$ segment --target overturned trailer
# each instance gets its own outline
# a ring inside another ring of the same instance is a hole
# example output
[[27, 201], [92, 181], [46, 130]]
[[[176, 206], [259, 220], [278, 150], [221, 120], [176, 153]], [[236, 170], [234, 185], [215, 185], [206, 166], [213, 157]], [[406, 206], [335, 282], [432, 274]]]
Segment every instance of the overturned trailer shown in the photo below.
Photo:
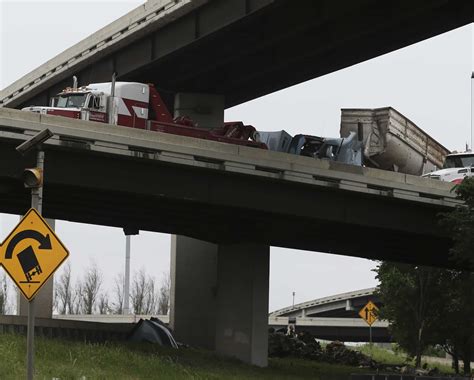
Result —
[[442, 167], [449, 150], [445, 148], [407, 118], [391, 107], [372, 109], [341, 109], [340, 139], [299, 134], [293, 137], [285, 131], [267, 132], [259, 131], [259, 139], [271, 150], [278, 151], [321, 159], [326, 159], [359, 166], [365, 166], [415, 175], [421, 175]]
[[345, 138], [351, 135], [351, 132], [357, 133], [362, 143], [362, 165], [414, 175], [421, 175], [443, 167], [445, 158], [451, 152], [435, 140], [410, 120], [392, 107], [371, 109], [341, 109], [340, 138]]

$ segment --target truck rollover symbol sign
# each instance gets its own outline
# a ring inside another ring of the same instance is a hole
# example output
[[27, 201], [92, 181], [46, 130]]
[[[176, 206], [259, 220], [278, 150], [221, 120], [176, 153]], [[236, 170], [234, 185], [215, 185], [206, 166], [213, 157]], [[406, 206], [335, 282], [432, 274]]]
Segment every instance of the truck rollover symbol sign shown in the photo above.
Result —
[[44, 219], [39, 215], [35, 209], [30, 209], [0, 246], [0, 263], [28, 300], [32, 300], [37, 293], [61, 264], [68, 257], [69, 252], [56, 235]]

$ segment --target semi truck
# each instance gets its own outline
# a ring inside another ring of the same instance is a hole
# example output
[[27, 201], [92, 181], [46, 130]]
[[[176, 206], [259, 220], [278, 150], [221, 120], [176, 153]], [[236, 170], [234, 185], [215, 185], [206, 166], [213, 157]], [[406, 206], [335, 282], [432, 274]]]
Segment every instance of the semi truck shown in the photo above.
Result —
[[50, 106], [32, 106], [23, 108], [23, 110], [42, 114], [53, 115], [98, 122], [181, 135], [216, 141], [266, 149], [266, 145], [258, 141], [255, 128], [250, 125], [245, 125], [241, 122], [228, 122], [217, 128], [211, 129], [202, 128], [187, 117], [181, 117], [173, 118], [167, 108], [159, 93], [153, 85], [133, 82], [119, 82], [93, 83], [86, 86], [77, 87], [77, 80], [74, 78], [73, 87], [67, 88], [52, 98]]
[[331, 138], [300, 134], [292, 136], [285, 131], [269, 132], [256, 130], [253, 126], [239, 122], [224, 122], [222, 126], [212, 129], [203, 128], [188, 117], [184, 116], [173, 118], [154, 85], [132, 82], [115, 82], [114, 75], [111, 82], [90, 84], [86, 86], [78, 87], [76, 77], [72, 86], [65, 89], [52, 99], [50, 106], [33, 106], [22, 108], [26, 111], [47, 114], [162, 132], [247, 146], [336, 161], [348, 164], [372, 167], [416, 175], [421, 175], [441, 168], [449, 151], [423, 131], [407, 118], [391, 107], [371, 109], [341, 109], [341, 117], [340, 138]]

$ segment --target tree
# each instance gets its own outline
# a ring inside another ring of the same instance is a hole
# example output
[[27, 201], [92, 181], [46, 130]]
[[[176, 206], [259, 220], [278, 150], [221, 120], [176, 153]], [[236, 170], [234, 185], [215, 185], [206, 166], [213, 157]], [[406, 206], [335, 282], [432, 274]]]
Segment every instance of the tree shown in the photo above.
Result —
[[453, 211], [441, 214], [440, 224], [450, 233], [453, 240], [453, 245], [450, 251], [452, 260], [461, 271], [453, 271], [449, 288], [450, 292], [446, 313], [451, 315], [447, 325], [451, 327], [446, 337], [447, 343], [451, 342], [452, 350], [463, 359], [465, 374], [471, 373], [470, 363], [474, 350], [474, 295], [474, 181], [474, 177], [466, 178], [454, 188], [458, 199], [463, 200], [463, 204], [456, 207]]
[[111, 306], [110, 308], [108, 297], [106, 293], [102, 293], [99, 297], [98, 304], [98, 308], [99, 314], [109, 314], [111, 310]]
[[8, 279], [5, 273], [0, 274], [0, 315], [4, 315], [8, 313], [10, 309], [9, 296], [9, 286]]
[[472, 272], [474, 269], [474, 177], [466, 178], [458, 185], [454, 189], [458, 199], [462, 200], [464, 204], [458, 206], [452, 211], [441, 214], [440, 224], [447, 229], [451, 234], [454, 244], [450, 252], [453, 258], [461, 269]]
[[169, 310], [170, 294], [170, 290], [171, 284], [170, 277], [169, 273], [164, 273], [164, 277], [161, 284], [159, 292], [157, 313], [160, 315], [167, 315]]
[[73, 312], [73, 302], [74, 296], [73, 289], [70, 263], [68, 262], [64, 267], [60, 275], [56, 278], [55, 285], [55, 301], [57, 308], [59, 314], [69, 314]]
[[155, 280], [147, 275], [143, 268], [138, 272], [134, 276], [130, 293], [130, 297], [132, 302], [132, 306], [135, 314], [148, 314], [153, 313], [156, 307], [156, 301]]
[[471, 371], [470, 363], [474, 352], [474, 301], [473, 297], [474, 281], [474, 277], [471, 273], [463, 271], [450, 270], [445, 273], [446, 280], [445, 283], [443, 313], [443, 318], [440, 324], [440, 342], [448, 353], [450, 353], [453, 357], [456, 373], [459, 373], [459, 367], [458, 362], [460, 358], [463, 361], [464, 373], [468, 375]]
[[124, 302], [123, 295], [124, 277], [123, 273], [121, 273], [116, 276], [114, 280], [113, 295], [113, 300], [111, 308], [113, 314], [122, 314], [123, 312], [123, 306]]
[[82, 314], [91, 314], [95, 312], [97, 300], [102, 283], [102, 276], [100, 271], [95, 263], [93, 263], [86, 269], [83, 280], [78, 282], [77, 291], [78, 296], [79, 294], [79, 301], [81, 308]]
[[440, 305], [441, 301], [439, 295], [443, 288], [440, 275], [441, 269], [414, 266], [412, 265], [381, 262], [376, 269], [377, 278], [380, 282], [377, 292], [384, 306], [380, 312], [381, 317], [389, 321], [392, 334], [401, 347], [406, 350], [409, 355], [415, 357], [415, 366], [420, 368], [422, 351], [429, 345], [436, 343], [434, 336], [440, 320]]

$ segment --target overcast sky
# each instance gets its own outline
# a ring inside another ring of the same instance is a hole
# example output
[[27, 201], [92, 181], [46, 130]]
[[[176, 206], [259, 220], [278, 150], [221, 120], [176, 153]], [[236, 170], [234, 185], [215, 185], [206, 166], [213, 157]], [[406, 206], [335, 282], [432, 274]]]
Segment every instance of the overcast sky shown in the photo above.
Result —
[[[462, 150], [470, 138], [471, 91], [470, 75], [473, 70], [473, 49], [472, 24], [400, 50], [301, 84], [226, 110], [226, 120], [242, 120], [261, 130], [286, 130], [291, 134], [302, 133], [326, 136], [339, 136], [340, 108], [351, 107], [376, 107], [393, 106], [449, 149]], [[4, 88], [46, 61], [142, 3], [134, 0], [124, 1], [10, 1], [0, 0], [0, 88]], [[295, 302], [303, 302], [316, 298], [377, 285], [372, 270], [376, 263], [363, 259], [271, 247], [270, 311], [292, 304], [292, 291], [296, 292]], [[121, 229], [57, 221], [57, 234], [71, 251], [70, 262], [76, 277], [92, 261], [96, 261], [103, 273], [105, 286], [111, 289], [115, 275], [123, 271], [125, 239]], [[165, 234], [141, 232], [132, 241], [132, 272], [144, 267], [160, 280], [165, 272], [169, 272], [170, 252], [170, 236]], [[18, 216], [0, 214], [0, 241], [18, 221]], [[344, 240], [344, 231], [339, 232]]]

